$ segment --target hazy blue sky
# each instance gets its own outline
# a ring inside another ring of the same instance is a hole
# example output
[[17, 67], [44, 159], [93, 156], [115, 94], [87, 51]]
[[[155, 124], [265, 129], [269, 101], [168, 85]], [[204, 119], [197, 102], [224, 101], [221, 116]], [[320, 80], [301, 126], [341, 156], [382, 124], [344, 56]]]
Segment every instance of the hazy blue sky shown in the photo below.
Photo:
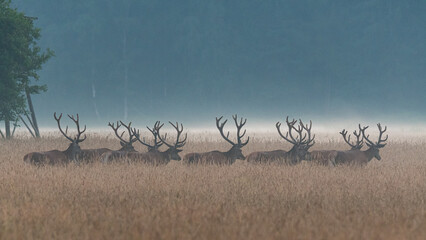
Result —
[[47, 83], [50, 91], [35, 98], [35, 107], [42, 126], [53, 125], [52, 112], [79, 113], [84, 120], [92, 125], [105, 125], [109, 121], [120, 119], [149, 124], [156, 120], [176, 120], [188, 123], [214, 123], [214, 116], [236, 113], [247, 117], [253, 122], [273, 119], [280, 120], [286, 115], [315, 119], [369, 119], [386, 122], [426, 121], [426, 82], [426, 1], [374, 0], [344, 1], [314, 0], [263, 1], [259, 0], [229, 1], [99, 0], [14, 0], [14, 5], [28, 15], [38, 17], [36, 24], [42, 28], [41, 46], [53, 49], [57, 55], [45, 65], [40, 75], [43, 83]]

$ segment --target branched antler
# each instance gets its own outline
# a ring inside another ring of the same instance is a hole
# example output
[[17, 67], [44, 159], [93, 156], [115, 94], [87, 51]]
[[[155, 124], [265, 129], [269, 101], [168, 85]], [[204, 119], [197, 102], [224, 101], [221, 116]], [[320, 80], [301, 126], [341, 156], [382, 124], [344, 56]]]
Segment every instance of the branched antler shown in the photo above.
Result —
[[[310, 147], [315, 143], [314, 138], [315, 140], [315, 135], [311, 137], [312, 121], [310, 121], [310, 125], [304, 124], [300, 118], [299, 121], [299, 125], [296, 129], [295, 125], [298, 121], [294, 119], [290, 122], [288, 116], [286, 118], [286, 122], [288, 127], [288, 132], [284, 135], [281, 131], [280, 126], [281, 128], [281, 123], [279, 122], [276, 123], [276, 127], [280, 136], [287, 141], [294, 145], [305, 145], [309, 148]], [[295, 138], [292, 133], [292, 129], [293, 130], [298, 134]], [[307, 131], [303, 134], [303, 130]]]
[[62, 129], [60, 123], [60, 121], [62, 117], [62, 113], [61, 113], [58, 118], [55, 111], [54, 116], [55, 120], [57, 121], [58, 127], [60, 131], [69, 141], [79, 143], [83, 142], [87, 137], [86, 134], [83, 139], [80, 139], [81, 135], [86, 131], [86, 125], [85, 125], [83, 130], [82, 131], [80, 130], [79, 115], [77, 114], [75, 119], [74, 115], [70, 116], [69, 114], [68, 117], [73, 120], [76, 125], [77, 129], [77, 134], [74, 139], [69, 136], [68, 135], [68, 126], [66, 126], [65, 133]]
[[347, 132], [344, 128], [341, 132], [339, 132], [342, 136], [345, 142], [350, 146], [352, 150], [358, 150], [362, 148], [363, 146], [363, 139], [361, 136], [361, 132], [367, 128], [367, 127], [362, 128], [360, 124], [359, 125], [359, 132], [356, 131], [356, 129], [353, 133], [356, 138], [356, 141], [353, 145], [350, 140], [351, 136], [350, 133], [347, 137], [348, 130]]
[[168, 143], [165, 141], [166, 135], [163, 137], [162, 138], [159, 131], [162, 126], [162, 125], [155, 128], [157, 132], [157, 135], [161, 142], [168, 146], [170, 148], [181, 148], [186, 144], [187, 136], [187, 132], [183, 140], [179, 140], [181, 135], [183, 131], [183, 124], [180, 124], [181, 125], [179, 129], [179, 123], [177, 121], [175, 126], [172, 122], [169, 122], [175, 129], [177, 132], [176, 141], [174, 145], [172, 145]]
[[229, 143], [234, 146], [236, 146], [243, 147], [248, 144], [250, 138], [248, 137], [246, 141], [244, 142], [243, 143], [241, 139], [245, 136], [246, 132], [246, 129], [241, 135], [241, 130], [244, 125], [246, 124], [247, 120], [248, 119], [243, 119], [242, 117], [238, 123], [238, 119], [237, 115], [233, 115], [232, 117], [233, 117], [235, 124], [237, 128], [237, 143], [235, 143], [229, 139], [229, 130], [226, 135], [226, 137], [223, 131], [223, 129], [225, 125], [227, 122], [227, 120], [226, 120], [222, 123], [220, 123], [220, 122], [223, 117], [222, 115], [220, 118], [217, 118], [216, 116], [216, 125], [222, 137]]
[[250, 137], [247, 137], [247, 139], [243, 144], [241, 140], [245, 135], [246, 133], [246, 129], [240, 136], [240, 132], [243, 126], [246, 124], [247, 120], [248, 119], [243, 120], [243, 118], [241, 118], [239, 123], [238, 124], [238, 119], [237, 115], [233, 115], [235, 116], [232, 116], [236, 125], [237, 129], [237, 141], [238, 146], [243, 147], [249, 143]]
[[[297, 138], [299, 137], [294, 138], [292, 134], [292, 130], [299, 131], [294, 126], [297, 122], [298, 121], [294, 119], [290, 122], [287, 115], [286, 122], [288, 127], [288, 131], [285, 136], [281, 131], [280, 126], [281, 128], [281, 123], [279, 122], [276, 123], [276, 127], [280, 136], [287, 141], [294, 145], [299, 145], [300, 143], [300, 139]], [[298, 132], [301, 133], [301, 132], [302, 131]]]
[[386, 125], [384, 129], [383, 130], [380, 123], [377, 124], [379, 131], [378, 141], [375, 143], [374, 143], [370, 140], [369, 139], [369, 135], [366, 136], [365, 134], [365, 130], [369, 127], [368, 126], [362, 129], [360, 129], [362, 133], [363, 137], [366, 141], [367, 146], [369, 147], [382, 148], [386, 145], [385, 140], [386, 142], [388, 138], [388, 134], [383, 140], [382, 138], [383, 134], [387, 129]]
[[145, 142], [145, 139], [141, 140], [139, 130], [133, 129], [133, 133], [135, 137], [139, 142], [147, 147], [148, 147], [149, 150], [157, 150], [164, 144], [158, 138], [158, 130], [165, 124], [161, 124], [160, 126], [160, 121], [157, 121], [152, 129], [147, 126], [147, 129], [153, 134], [154, 138], [154, 145], [151, 145]]
[[[127, 125], [122, 122], [123, 121], [118, 122], [118, 120], [115, 127], [114, 123], [108, 123], [108, 127], [109, 125], [113, 130], [116, 136], [123, 144], [130, 145], [136, 141], [138, 140], [135, 138], [135, 134], [137, 134], [137, 132], [136, 131], [132, 131], [131, 124], [132, 124], [131, 122]], [[125, 132], [124, 130], [121, 134], [118, 133], [118, 129], [122, 126], [125, 127], [127, 129], [129, 137], [129, 140], [125, 140], [123, 137], [123, 136]]]
[[303, 143], [304, 145], [305, 143], [308, 148], [313, 146], [315, 143], [314, 138], [315, 140], [315, 134], [311, 137], [312, 121], [310, 119], [310, 123], [308, 127], [307, 123], [305, 126], [303, 123], [301, 119], [299, 119], [300, 123], [300, 124], [305, 131], [307, 131], [308, 138]]

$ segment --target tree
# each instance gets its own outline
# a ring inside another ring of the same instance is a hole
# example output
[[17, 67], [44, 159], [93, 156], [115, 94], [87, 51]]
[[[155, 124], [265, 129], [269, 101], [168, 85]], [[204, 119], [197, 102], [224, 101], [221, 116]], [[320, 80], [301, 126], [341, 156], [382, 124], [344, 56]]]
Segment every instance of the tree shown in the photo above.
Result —
[[[13, 130], [11, 133], [11, 122], [17, 122], [19, 118], [23, 121], [21, 114], [27, 115], [29, 122], [34, 131], [35, 136], [40, 136], [31, 99], [31, 94], [38, 94], [47, 90], [47, 85], [38, 85], [31, 82], [32, 79], [37, 80], [40, 78], [37, 72], [48, 59], [53, 56], [53, 51], [47, 48], [46, 52], [42, 52], [40, 47], [37, 45], [37, 41], [40, 37], [40, 29], [35, 27], [33, 23], [33, 18], [25, 16], [24, 14], [10, 7], [10, 0], [0, 0], [0, 99], [0, 121], [5, 121], [5, 135], [1, 133], [2, 137], [9, 139], [13, 134]], [[31, 115], [31, 120], [27, 114], [27, 106], [24, 100], [27, 100], [28, 105]]]

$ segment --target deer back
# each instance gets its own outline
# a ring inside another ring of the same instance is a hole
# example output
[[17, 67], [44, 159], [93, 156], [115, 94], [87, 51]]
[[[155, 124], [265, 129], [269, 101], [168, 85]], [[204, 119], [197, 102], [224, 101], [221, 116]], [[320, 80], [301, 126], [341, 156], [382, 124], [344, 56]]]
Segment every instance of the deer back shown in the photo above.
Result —
[[201, 159], [201, 154], [203, 153], [189, 153], [185, 155], [184, 154], [183, 161], [186, 164], [197, 164]]
[[289, 164], [289, 165], [294, 163], [293, 162], [289, 156], [288, 152], [283, 150], [273, 150], [275, 151], [270, 151], [254, 152], [248, 155], [247, 157], [247, 161], [251, 163], [270, 163]]
[[308, 153], [308, 157], [307, 160], [310, 161], [315, 164], [326, 166], [335, 166], [336, 164], [336, 160], [338, 153], [336, 150], [318, 150], [316, 151], [312, 151]]
[[202, 153], [190, 153], [185, 155], [183, 161], [187, 164], [210, 164], [225, 165], [229, 165], [234, 163], [235, 161], [236, 160], [229, 156], [228, 152], [212, 151], [208, 152]]
[[58, 165], [67, 164], [71, 161], [70, 160], [62, 151], [56, 150], [51, 150], [53, 151], [39, 152], [33, 152], [25, 155], [24, 158], [24, 162], [39, 166], [46, 165]]
[[171, 158], [167, 152], [151, 151], [143, 153], [133, 152], [128, 152], [125, 157], [129, 159], [128, 160], [132, 162], [136, 162], [148, 164], [156, 166], [160, 165], [164, 165], [168, 164], [171, 160]]
[[338, 151], [336, 158], [336, 164], [353, 165], [366, 165], [372, 158], [369, 159], [369, 157], [366, 151], [356, 150], [350, 150], [348, 151]]
[[101, 155], [107, 152], [113, 151], [111, 149], [105, 148], [100, 148], [98, 149], [82, 149], [80, 152], [80, 156], [79, 158], [83, 161], [87, 163], [95, 161], [100, 158]]
[[109, 163], [121, 160], [125, 158], [127, 153], [129, 152], [125, 151], [107, 151], [109, 152], [105, 152], [99, 157], [99, 161], [103, 163]]

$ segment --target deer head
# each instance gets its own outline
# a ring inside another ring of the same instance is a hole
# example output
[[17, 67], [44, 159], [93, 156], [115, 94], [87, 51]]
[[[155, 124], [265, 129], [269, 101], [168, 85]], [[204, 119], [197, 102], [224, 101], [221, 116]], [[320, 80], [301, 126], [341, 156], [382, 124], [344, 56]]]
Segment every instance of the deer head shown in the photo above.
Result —
[[363, 137], [361, 137], [361, 133], [363, 130], [361, 127], [360, 123], [359, 126], [359, 132], [357, 133], [356, 129], [353, 133], [356, 138], [356, 142], [355, 143], [351, 143], [350, 139], [351, 135], [349, 134], [347, 137], [347, 133], [348, 133], [344, 128], [340, 133], [344, 140], [351, 148], [351, 150], [360, 150], [363, 146]]
[[182, 148], [186, 143], [187, 138], [187, 134], [185, 134], [185, 136], [183, 140], [179, 140], [180, 137], [183, 131], [183, 123], [179, 129], [179, 124], [177, 121], [175, 126], [172, 122], [169, 122], [175, 129], [177, 132], [176, 141], [173, 146], [165, 141], [166, 137], [167, 136], [161, 137], [160, 132], [160, 130], [163, 125], [156, 124], [158, 125], [154, 127], [154, 128], [160, 141], [170, 148], [164, 152], [170, 157], [170, 159], [179, 161], [182, 159], [179, 155], [179, 153], [183, 150], [179, 149]]
[[[135, 137], [135, 131], [132, 131], [131, 125], [132, 123], [131, 122], [127, 125], [122, 122], [123, 121], [118, 122], [118, 120], [115, 127], [114, 123], [109, 123], [108, 126], [110, 126], [113, 130], [116, 136], [120, 141], [120, 145], [123, 147], [119, 150], [121, 151], [136, 152], [132, 144], [138, 140]], [[119, 135], [118, 131], [121, 126], [122, 126], [127, 129], [128, 134], [129, 136], [129, 140], [127, 140], [123, 139], [123, 136], [126, 131], [124, 131], [120, 134]]]
[[366, 136], [365, 131], [368, 127], [368, 126], [361, 129], [361, 126], [360, 128], [360, 132], [361, 130], [364, 140], [365, 138], [366, 144], [370, 149], [372, 151], [373, 151], [374, 156], [377, 160], [381, 160], [381, 157], [379, 153], [379, 149], [384, 147], [386, 145], [385, 140], [386, 142], [388, 138], [388, 134], [383, 140], [382, 137], [383, 134], [387, 129], [386, 125], [384, 129], [383, 130], [380, 123], [377, 124], [379, 131], [378, 141], [375, 143], [374, 143], [370, 140], [369, 139], [369, 135]]
[[[308, 153], [309, 148], [315, 144], [314, 138], [315, 140], [315, 135], [311, 136], [312, 122], [311, 120], [309, 125], [303, 123], [301, 119], [299, 119], [299, 126], [296, 128], [295, 126], [298, 121], [294, 119], [290, 122], [287, 115], [286, 121], [288, 129], [288, 131], [285, 136], [281, 131], [280, 126], [281, 128], [281, 123], [279, 122], [276, 123], [276, 127], [280, 136], [287, 141], [293, 145], [292, 149], [289, 151], [291, 159], [293, 163], [297, 163], [301, 161], [301, 160], [305, 160]], [[292, 130], [296, 131], [297, 135], [295, 138], [293, 135]], [[305, 129], [306, 133], [302, 134]]]
[[[154, 140], [153, 145], [148, 144], [145, 140], [145, 138], [144, 137], [141, 141], [140, 136], [140, 134], [139, 130], [133, 129], [133, 133], [136, 139], [143, 145], [147, 147], [148, 147], [148, 152], [158, 152], [160, 147], [164, 144], [159, 140], [158, 135], [158, 130], [165, 124], [161, 124], [160, 126], [160, 121], [157, 121], [152, 129], [147, 126], [147, 129], [151, 132], [154, 137]], [[166, 138], [166, 137], [167, 136], [163, 137]]]
[[216, 125], [222, 137], [233, 146], [231, 148], [228, 152], [230, 155], [230, 159], [234, 160], [238, 159], [245, 160], [245, 156], [242, 153], [242, 152], [241, 148], [248, 144], [250, 138], [248, 136], [246, 141], [244, 142], [243, 143], [241, 139], [245, 136], [246, 132], [246, 129], [241, 135], [241, 130], [244, 125], [246, 124], [247, 120], [242, 118], [238, 122], [238, 118], [236, 114], [231, 117], [233, 117], [237, 130], [237, 143], [235, 143], [229, 139], [229, 136], [230, 132], [228, 131], [226, 137], [223, 131], [223, 129], [227, 121], [226, 119], [223, 123], [219, 123], [223, 117], [223, 116], [219, 118], [216, 117]]
[[61, 126], [60, 121], [62, 117], [62, 113], [61, 113], [58, 118], [55, 111], [54, 116], [55, 120], [57, 121], [58, 127], [63, 136], [71, 142], [67, 150], [65, 150], [65, 153], [70, 160], [72, 161], [76, 161], [81, 150], [79, 143], [83, 142], [87, 137], [85, 134], [84, 138], [81, 138], [81, 136], [86, 130], [86, 126], [84, 126], [84, 128], [81, 132], [80, 128], [79, 119], [79, 115], [77, 114], [75, 119], [74, 115], [68, 115], [69, 118], [76, 124], [77, 130], [77, 135], [73, 138], [69, 136], [68, 135], [68, 126], [66, 126], [65, 133], [62, 129]]

